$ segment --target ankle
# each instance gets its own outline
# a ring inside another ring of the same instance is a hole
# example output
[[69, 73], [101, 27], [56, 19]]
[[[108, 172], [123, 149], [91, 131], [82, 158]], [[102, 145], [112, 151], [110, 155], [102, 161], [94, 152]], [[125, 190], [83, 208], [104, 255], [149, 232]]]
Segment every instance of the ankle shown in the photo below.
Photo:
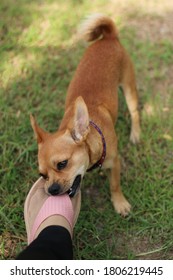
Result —
[[70, 235], [72, 239], [73, 230], [71, 226], [67, 220], [66, 219], [66, 218], [60, 215], [55, 215], [48, 217], [39, 227], [37, 231], [36, 230], [35, 239], [38, 236], [43, 229], [49, 226], [61, 226], [67, 229], [70, 234]]

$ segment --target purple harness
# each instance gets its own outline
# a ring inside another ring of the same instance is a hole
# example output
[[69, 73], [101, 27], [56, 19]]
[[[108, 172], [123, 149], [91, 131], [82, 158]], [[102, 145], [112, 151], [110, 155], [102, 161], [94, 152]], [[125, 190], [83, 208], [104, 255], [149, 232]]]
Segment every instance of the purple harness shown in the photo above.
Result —
[[106, 155], [106, 142], [103, 134], [101, 130], [94, 122], [90, 120], [90, 125], [91, 125], [97, 130], [101, 137], [103, 146], [103, 151], [100, 159], [92, 166], [88, 169], [87, 168], [87, 172], [91, 171], [96, 168], [98, 167], [101, 168], [105, 159]]

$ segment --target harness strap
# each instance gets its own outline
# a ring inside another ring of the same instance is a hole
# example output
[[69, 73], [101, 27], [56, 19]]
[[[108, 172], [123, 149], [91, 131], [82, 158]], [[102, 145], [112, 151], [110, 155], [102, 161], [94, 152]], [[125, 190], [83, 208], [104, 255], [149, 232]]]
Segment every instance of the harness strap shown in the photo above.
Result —
[[105, 138], [100, 128], [91, 120], [90, 119], [90, 123], [89, 121], [90, 125], [91, 125], [95, 128], [100, 135], [102, 140], [103, 149], [101, 157], [95, 164], [88, 169], [87, 168], [87, 172], [91, 171], [96, 168], [98, 167], [101, 168], [105, 159], [106, 155], [106, 143]]

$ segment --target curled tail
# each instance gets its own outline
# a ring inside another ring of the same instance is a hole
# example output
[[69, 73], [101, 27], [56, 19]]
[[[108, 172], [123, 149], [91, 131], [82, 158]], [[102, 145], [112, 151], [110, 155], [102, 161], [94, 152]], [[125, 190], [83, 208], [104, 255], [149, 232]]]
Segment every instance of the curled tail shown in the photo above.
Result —
[[108, 17], [104, 15], [100, 14], [92, 14], [94, 15], [90, 15], [81, 25], [78, 31], [78, 38], [81, 39], [86, 40], [84, 41], [90, 42], [100, 38], [101, 36], [106, 39], [113, 39], [118, 38], [118, 33], [115, 25], [113, 21]]

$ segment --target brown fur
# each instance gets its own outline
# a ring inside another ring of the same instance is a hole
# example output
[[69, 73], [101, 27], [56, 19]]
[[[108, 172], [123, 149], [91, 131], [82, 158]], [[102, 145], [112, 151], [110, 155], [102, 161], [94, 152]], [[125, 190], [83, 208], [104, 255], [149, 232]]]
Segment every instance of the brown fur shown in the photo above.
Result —
[[[110, 182], [111, 198], [115, 209], [119, 213], [125, 216], [130, 210], [130, 205], [125, 198], [120, 187], [120, 165], [118, 157], [117, 144], [117, 139], [114, 128], [117, 117], [118, 107], [118, 97], [117, 92], [119, 84], [122, 86], [131, 117], [132, 125], [130, 138], [133, 143], [138, 143], [140, 136], [140, 130], [138, 106], [138, 96], [136, 88], [135, 76], [132, 62], [119, 40], [115, 25], [111, 19], [105, 16], [97, 15], [90, 18], [84, 25], [80, 32], [81, 36], [88, 41], [99, 39], [88, 47], [78, 66], [75, 74], [69, 86], [65, 106], [65, 113], [58, 131], [53, 134], [48, 133], [39, 128], [34, 118], [31, 115], [31, 123], [38, 141], [38, 159], [40, 172], [47, 175], [46, 190], [56, 181], [61, 187], [60, 193], [66, 192], [73, 183], [75, 178], [79, 173], [83, 177], [87, 169], [97, 162], [101, 156], [103, 150], [101, 137], [97, 131], [89, 124], [89, 120], [93, 120], [101, 129], [106, 141], [107, 148], [107, 152], [103, 167], [110, 169]], [[63, 170], [59, 171], [56, 167], [57, 163], [68, 159], [68, 164]]]

